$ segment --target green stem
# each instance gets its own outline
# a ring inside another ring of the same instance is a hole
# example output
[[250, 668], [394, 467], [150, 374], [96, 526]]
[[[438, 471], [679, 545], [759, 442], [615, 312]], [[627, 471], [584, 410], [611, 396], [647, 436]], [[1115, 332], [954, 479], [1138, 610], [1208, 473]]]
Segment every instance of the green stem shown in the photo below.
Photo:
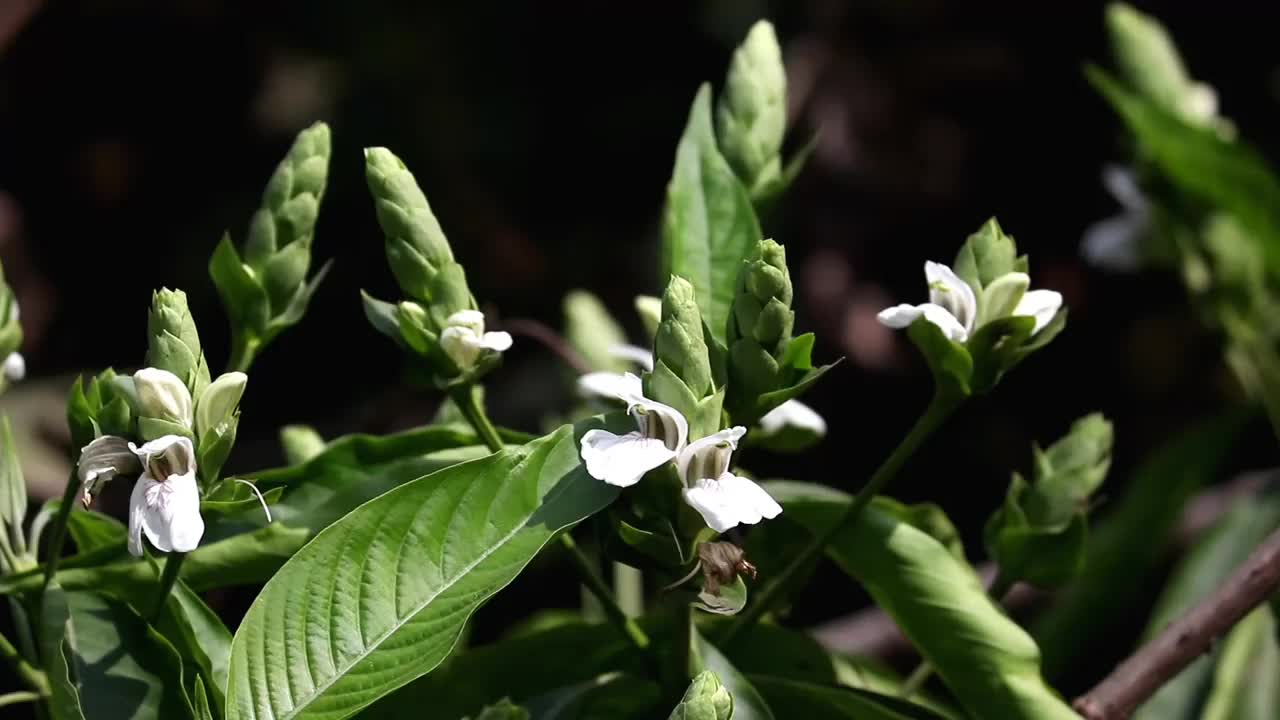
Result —
[[935, 393], [929, 405], [908, 433], [857, 494], [839, 521], [817, 537], [777, 575], [773, 577], [751, 603], [737, 616], [721, 638], [721, 645], [726, 646], [741, 632], [756, 622], [790, 591], [801, 570], [814, 562], [841, 530], [854, 522], [869, 503], [897, 474], [906, 462], [932, 433], [959, 407], [961, 398], [940, 391]]
[[0, 707], [26, 702], [35, 702], [41, 699], [42, 696], [34, 692], [26, 691], [16, 691], [0, 695]]
[[231, 354], [228, 364], [229, 371], [247, 372], [262, 346], [261, 342], [258, 338], [238, 332], [233, 339]]
[[612, 564], [614, 592], [619, 605], [628, 617], [640, 617], [644, 612], [643, 574], [641, 570], [622, 563], [615, 562]]
[[627, 615], [617, 603], [608, 587], [568, 532], [560, 533], [560, 540], [572, 559], [582, 582], [601, 604], [606, 616], [625, 636], [637, 650], [647, 653], [651, 645], [650, 639], [634, 620]]
[[496, 429], [486, 415], [470, 385], [451, 389], [449, 396], [476, 432], [479, 437], [491, 451], [497, 452], [503, 449], [504, 444]]
[[0, 635], [0, 656], [11, 665], [16, 673], [25, 683], [42, 696], [48, 695], [49, 689], [47, 677], [45, 673], [34, 667], [25, 659], [5, 636]]
[[60, 561], [67, 532], [67, 525], [80, 489], [80, 480], [75, 469], [73, 468], [58, 509], [57, 514], [54, 518], [48, 556], [44, 568], [44, 576], [42, 590], [48, 586], [53, 579]]
[[168, 596], [179, 577], [181, 567], [186, 557], [186, 553], [172, 552], [167, 557], [163, 570], [156, 602], [149, 617], [149, 622], [154, 623], [162, 613]]
[[[900, 695], [903, 699], [909, 699], [917, 693], [932, 675], [935, 669], [933, 665], [927, 660], [922, 660], [902, 684]], [[998, 604], [1002, 604], [1004, 598], [1012, 588], [1014, 581], [1003, 572], [997, 571], [992, 583], [988, 590], [988, 595]]]

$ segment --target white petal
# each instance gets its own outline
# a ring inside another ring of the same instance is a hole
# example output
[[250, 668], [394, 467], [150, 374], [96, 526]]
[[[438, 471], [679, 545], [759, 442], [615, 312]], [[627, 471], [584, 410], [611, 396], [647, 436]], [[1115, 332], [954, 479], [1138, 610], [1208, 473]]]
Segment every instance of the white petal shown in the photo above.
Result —
[[642, 382], [638, 377], [630, 373], [622, 374], [607, 372], [592, 372], [578, 377], [578, 388], [580, 393], [585, 396], [597, 396], [612, 399], [618, 399], [628, 402], [632, 398], [642, 395]]
[[18, 382], [25, 378], [26, 370], [25, 358], [19, 352], [11, 352], [5, 359], [3, 365], [3, 373], [6, 379], [11, 382]]
[[135, 485], [130, 503], [130, 553], [141, 555], [140, 530], [157, 550], [168, 552], [190, 552], [197, 547], [204, 531], [204, 524], [199, 512], [199, 493], [193, 472], [183, 475], [173, 475], [161, 483], [145, 473]]
[[[688, 444], [680, 454], [677, 463], [681, 477], [685, 478], [688, 485], [692, 485], [702, 478], [688, 476], [690, 466], [702, 454], [715, 451], [716, 447], [721, 444], [727, 444], [730, 453], [737, 449], [739, 440], [746, 434], [746, 427], [736, 426], [705, 437]], [[724, 467], [720, 472], [727, 468], [730, 457], [726, 456], [723, 460]], [[700, 467], [706, 467], [707, 463], [700, 463]]]
[[1103, 269], [1120, 272], [1131, 272], [1139, 269], [1142, 263], [1140, 242], [1148, 227], [1148, 219], [1144, 213], [1126, 213], [1096, 222], [1086, 229], [1081, 245], [1081, 253], [1087, 262]]
[[509, 333], [501, 331], [485, 332], [481, 340], [481, 343], [483, 347], [496, 352], [503, 352], [509, 349], [513, 343], [512, 337]]
[[483, 347], [481, 340], [472, 329], [459, 326], [445, 327], [440, 336], [440, 345], [445, 353], [459, 369], [464, 370], [472, 368], [475, 364]]
[[626, 344], [613, 344], [608, 349], [608, 354], [612, 357], [631, 361], [646, 370], [652, 371], [653, 367], [653, 356], [651, 351], [647, 348]]
[[118, 474], [130, 473], [139, 471], [141, 466], [130, 445], [125, 439], [114, 436], [102, 436], [95, 439], [81, 449], [80, 457], [77, 463], [77, 474], [84, 486], [82, 491], [89, 494], [94, 488], [95, 483], [108, 481]]
[[192, 440], [186, 437], [175, 435], [166, 435], [146, 443], [140, 447], [131, 442], [127, 445], [137, 458], [143, 470], [144, 475], [148, 473], [157, 480], [165, 480], [151, 469], [161, 464], [169, 469], [170, 474], [185, 474], [195, 472], [196, 460]]
[[1014, 311], [1014, 315], [1025, 316], [1033, 316], [1035, 320], [1033, 333], [1038, 332], [1050, 322], [1062, 306], [1063, 299], [1060, 293], [1050, 290], [1035, 290], [1026, 293]]
[[647, 435], [652, 434], [647, 432], [648, 414], [657, 415], [659, 421], [666, 432], [663, 438], [664, 444], [675, 453], [679, 453], [686, 444], [688, 436], [688, 423], [685, 417], [677, 410], [669, 406], [646, 398], [642, 396], [634, 396], [626, 399], [629, 404], [628, 411], [637, 422], [643, 434]]
[[133, 380], [140, 408], [146, 416], [168, 420], [187, 427], [191, 427], [193, 404], [191, 394], [184, 382], [171, 372], [156, 368], [144, 368], [134, 373]]
[[937, 262], [925, 261], [925, 272], [930, 294], [930, 303], [944, 308], [959, 321], [967, 333], [974, 329], [977, 312], [977, 301], [973, 289], [947, 266]]
[[470, 309], [456, 312], [449, 316], [446, 320], [447, 325], [466, 328], [472, 330], [477, 336], [483, 333], [485, 324], [485, 319], [483, 313], [477, 310]]
[[623, 487], [634, 485], [647, 472], [662, 465], [675, 457], [676, 453], [667, 447], [662, 440], [644, 437], [640, 432], [633, 432], [620, 436], [601, 429], [593, 429], [584, 434], [580, 443], [581, 455], [589, 475], [612, 485]]
[[890, 328], [899, 329], [908, 327], [923, 314], [923, 306], [915, 306], [907, 304], [900, 304], [881, 311], [877, 314], [877, 318], [880, 323]]
[[962, 343], [967, 341], [969, 331], [960, 321], [945, 308], [930, 303], [920, 306], [924, 318], [941, 329], [944, 335], [953, 341]]
[[1126, 209], [1144, 213], [1147, 209], [1147, 202], [1137, 182], [1135, 175], [1132, 170], [1126, 167], [1115, 165], [1108, 165], [1103, 169], [1102, 180], [1103, 185], [1117, 202]]
[[235, 371], [222, 374], [205, 388], [196, 402], [195, 413], [195, 428], [198, 435], [203, 437], [205, 432], [216, 428], [230, 419], [234, 413], [243, 395], [247, 381], [247, 374]]
[[819, 436], [826, 436], [827, 426], [824, 419], [810, 407], [798, 400], [792, 399], [775, 408], [759, 419], [760, 428], [764, 433], [773, 434], [787, 427], [793, 427], [809, 431]]
[[683, 489], [683, 497], [690, 506], [697, 510], [709, 527], [718, 532], [724, 532], [739, 524], [754, 524], [765, 518], [774, 518], [783, 510], [764, 490], [751, 480], [726, 473], [716, 480], [702, 479], [693, 487]]
[[1197, 120], [1206, 121], [1212, 120], [1218, 114], [1218, 99], [1216, 91], [1212, 86], [1204, 83], [1192, 83], [1183, 101], [1183, 108], [1189, 116]]

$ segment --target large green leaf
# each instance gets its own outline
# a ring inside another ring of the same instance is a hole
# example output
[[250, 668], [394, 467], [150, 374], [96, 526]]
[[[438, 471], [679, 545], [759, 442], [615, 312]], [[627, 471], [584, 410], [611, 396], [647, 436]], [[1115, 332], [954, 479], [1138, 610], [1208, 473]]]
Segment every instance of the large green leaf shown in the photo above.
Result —
[[53, 720], [85, 720], [80, 700], [74, 656], [70, 641], [74, 634], [72, 630], [67, 595], [57, 583], [53, 582], [45, 589], [41, 604], [40, 652], [42, 664], [49, 680], [50, 690], [48, 705]]
[[[284, 496], [271, 507], [273, 519], [291, 527], [304, 528], [315, 534], [363, 503], [407, 482], [462, 461], [479, 457], [488, 453], [472, 432], [455, 425], [433, 425], [385, 436], [349, 435], [330, 442], [321, 453], [298, 465], [246, 474], [264, 492], [284, 487]], [[266, 522], [260, 508], [250, 505], [244, 512], [225, 520], [219, 519], [209, 524], [205, 542], [225, 538]]]
[[[184, 690], [182, 660], [172, 646], [129, 608], [91, 592], [63, 592], [54, 585], [52, 598], [46, 598], [43, 645], [45, 649], [46, 665], [71, 681], [60, 693], [55, 685], [55, 719], [77, 718], [78, 709], [71, 702], [73, 688], [86, 717], [95, 720], [181, 720], [194, 717], [194, 710]], [[56, 631], [55, 626], [65, 628], [65, 634]]]
[[[1151, 640], [1172, 621], [1185, 613], [1215, 590], [1266, 536], [1280, 524], [1280, 495], [1269, 493], [1261, 497], [1242, 497], [1196, 545], [1184, 559], [1163, 592], [1144, 633], [1143, 642]], [[1190, 720], [1201, 717], [1203, 702], [1213, 680], [1216, 651], [1199, 658], [1166, 684], [1134, 714], [1135, 720]]]
[[692, 637], [693, 649], [691, 661], [693, 671], [712, 670], [733, 696], [733, 720], [772, 720], [775, 716], [767, 703], [752, 684], [724, 655], [721, 651], [695, 630]]
[[1275, 619], [1268, 607], [1262, 607], [1253, 611], [1230, 632], [1223, 645], [1220, 659], [1214, 673], [1212, 690], [1202, 716], [1202, 720], [1273, 720], [1280, 706], [1280, 645], [1277, 641]]
[[[1068, 706], [1044, 681], [1040, 674], [1039, 652], [1034, 641], [991, 600], [976, 573], [937, 539], [872, 502], [855, 522], [841, 526], [828, 549], [829, 556], [846, 572], [861, 583], [938, 672], [960, 702], [972, 715], [1016, 719], [1077, 718]], [[828, 531], [843, 515], [852, 497], [839, 492], [840, 500], [833, 499], [834, 491], [813, 492], [810, 484], [775, 482], [764, 486], [784, 508], [783, 518], [802, 524], [816, 535]]]
[[944, 720], [945, 716], [937, 714], [922, 706], [891, 696], [845, 688], [771, 677], [753, 677], [752, 680], [771, 705], [786, 709], [788, 718], [809, 718], [815, 720]]
[[227, 720], [349, 717], [391, 691], [434, 669], [452, 649], [470, 615], [488, 598], [507, 585], [556, 533], [603, 509], [617, 496], [617, 489], [590, 478], [580, 464], [574, 428], [568, 426], [526, 445], [445, 469], [399, 487], [367, 503], [320, 533], [273, 577], [248, 611], [233, 641], [227, 700]]
[[712, 125], [711, 88], [706, 83], [700, 87], [692, 106], [686, 127], [677, 148], [673, 174], [668, 186], [663, 222], [663, 264], [665, 275], [678, 275], [694, 285], [698, 306], [714, 338], [723, 346], [727, 344], [726, 335], [731, 303], [735, 294], [737, 277], [748, 253], [762, 237], [748, 193], [719, 150]]
[[155, 624], [157, 630], [173, 644], [187, 665], [189, 676], [187, 680], [194, 700], [196, 689], [194, 684], [202, 678], [205, 702], [215, 708], [223, 707], [230, 657], [232, 635], [215, 613], [184, 583], [180, 581], [174, 585], [166, 599], [165, 606]]
[[516, 637], [466, 651], [451, 658], [437, 670], [399, 689], [366, 709], [361, 716], [381, 720], [416, 720], [421, 717], [423, 708], [430, 707], [438, 717], [458, 718], [506, 697], [520, 703], [543, 694], [549, 688], [577, 686], [609, 671], [622, 669], [637, 660], [626, 641], [615, 628], [607, 624], [590, 624], [579, 621], [540, 630], [529, 631]]
[[1085, 570], [1032, 626], [1033, 634], [1042, 649], [1045, 674], [1052, 679], [1069, 668], [1075, 659], [1087, 656], [1110, 637], [1159, 568], [1188, 498], [1213, 479], [1242, 427], [1242, 416], [1234, 415], [1207, 421], [1176, 436], [1138, 467], [1120, 499], [1091, 527]]
[[1253, 149], [1238, 141], [1225, 139], [1214, 129], [1190, 123], [1153, 101], [1131, 92], [1104, 71], [1090, 67], [1087, 73], [1089, 79], [1118, 113], [1135, 136], [1145, 155], [1181, 189], [1212, 206], [1220, 208], [1234, 215], [1259, 242], [1273, 272], [1280, 270], [1280, 183], [1265, 162]]

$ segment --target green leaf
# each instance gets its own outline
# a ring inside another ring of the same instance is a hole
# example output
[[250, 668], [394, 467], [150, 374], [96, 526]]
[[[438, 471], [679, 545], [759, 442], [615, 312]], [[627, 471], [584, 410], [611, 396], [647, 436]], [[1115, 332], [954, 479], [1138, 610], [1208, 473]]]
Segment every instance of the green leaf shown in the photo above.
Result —
[[1059, 595], [1057, 602], [1033, 623], [1033, 633], [1042, 649], [1046, 675], [1054, 677], [1070, 668], [1075, 658], [1088, 656], [1119, 627], [1115, 623], [1128, 615], [1159, 569], [1186, 502], [1198, 489], [1216, 478], [1219, 469], [1243, 426], [1241, 415], [1213, 418], [1179, 434], [1143, 462], [1124, 486], [1126, 490], [1090, 531], [1089, 560], [1082, 575]]
[[296, 465], [310, 460], [321, 453], [325, 448], [326, 444], [322, 436], [313, 427], [305, 425], [291, 425], [280, 428], [280, 442], [288, 465]]
[[769, 677], [752, 677], [753, 681], [771, 705], [787, 708], [788, 717], [819, 718], [823, 720], [939, 720], [946, 717], [924, 707], [896, 697], [840, 687], [834, 687]]
[[495, 704], [484, 708], [477, 717], [476, 720], [529, 720], [530, 716], [528, 711], [518, 706], [511, 703], [509, 699], [504, 699]]
[[[1039, 652], [1033, 640], [991, 600], [976, 573], [936, 539], [874, 504], [870, 504], [853, 524], [843, 525], [828, 548], [828, 555], [848, 574], [861, 582], [879, 606], [889, 614], [926, 659], [936, 667], [945, 683], [969, 712], [983, 717], [1018, 718], [1078, 718], [1044, 681], [1040, 674]], [[812, 534], [821, 534], [839, 521], [852, 498], [845, 494], [839, 502], [821, 498], [792, 483], [764, 483], [764, 487], [784, 508], [784, 517], [807, 526]]]
[[1095, 67], [1089, 67], [1086, 74], [1089, 80], [1119, 114], [1136, 138], [1144, 153], [1174, 184], [1194, 198], [1234, 215], [1247, 229], [1265, 255], [1272, 273], [1280, 272], [1280, 183], [1268, 165], [1254, 149], [1240, 142], [1225, 139], [1213, 129], [1191, 124], [1157, 104], [1127, 90], [1110, 75]]
[[362, 304], [366, 318], [377, 331], [399, 343], [403, 343], [401, 335], [398, 307], [395, 303], [386, 302], [375, 298], [361, 289], [361, 296]]
[[8, 417], [4, 416], [0, 424], [0, 441], [3, 445], [0, 460], [0, 536], [0, 541], [17, 555], [26, 554], [26, 540], [23, 526], [25, 521], [27, 510], [27, 495], [26, 486]]
[[[192, 688], [193, 698], [204, 696], [204, 702], [214, 708], [222, 708], [224, 701], [224, 688], [226, 687], [232, 638], [230, 632], [214, 612], [185, 583], [178, 581], [173, 587], [155, 624], [156, 629], [172, 643], [183, 659], [189, 674], [188, 682], [198, 684]], [[154, 594], [149, 593], [148, 597], [154, 600]]]
[[1223, 644], [1219, 661], [1214, 673], [1213, 686], [1201, 718], [1205, 720], [1266, 720], [1273, 718], [1280, 705], [1280, 647], [1277, 643], [1275, 619], [1267, 606], [1255, 610], [1234, 627]]
[[660, 716], [665, 709], [661, 705], [660, 691], [655, 683], [637, 676], [611, 674], [576, 685], [550, 691], [530, 700], [526, 703], [531, 715], [539, 720], [648, 720]]
[[1017, 269], [1016, 246], [1012, 237], [1004, 233], [996, 218], [991, 217], [980, 228], [968, 237], [958, 253], [954, 266], [955, 273], [973, 289], [981, 307], [985, 288], [996, 280]]
[[692, 666], [691, 670], [698, 672], [709, 670], [715, 673], [733, 698], [733, 720], [771, 720], [775, 717], [770, 707], [752, 684], [730, 662], [721, 651], [708, 641], [695, 629], [693, 633], [690, 662]]
[[[172, 646], [128, 608], [91, 592], [66, 592], [63, 596], [66, 606], [68, 648], [72, 651], [62, 656], [72, 662], [70, 672], [83, 707], [88, 708], [94, 720], [164, 718], [178, 720], [194, 717], [194, 711], [184, 691], [182, 661]], [[48, 649], [52, 640], [47, 637], [43, 639]]]
[[[1182, 560], [1161, 595], [1144, 631], [1143, 642], [1151, 640], [1172, 621], [1188, 611], [1220, 586], [1231, 573], [1270, 532], [1280, 525], [1280, 495], [1273, 491], [1260, 496], [1240, 498]], [[1136, 720], [1202, 718], [1204, 697], [1213, 679], [1215, 661], [1222, 651], [1216, 651], [1198, 659], [1164, 686], [1135, 713]]]
[[221, 299], [235, 333], [238, 328], [243, 328], [260, 337], [265, 331], [271, 313], [266, 291], [247, 265], [242, 262], [229, 235], [224, 234], [210, 259], [208, 271]]
[[281, 487], [272, 488], [262, 493], [261, 500], [241, 483], [230, 483], [229, 499], [203, 500], [200, 504], [200, 511], [205, 520], [209, 522], [210, 516], [219, 515], [234, 515], [255, 511], [261, 514], [264, 501], [269, 506], [277, 504], [284, 493], [285, 488]]
[[566, 295], [563, 302], [565, 321], [565, 340], [586, 362], [591, 369], [598, 371], [624, 372], [632, 369], [632, 364], [625, 359], [614, 356], [611, 351], [612, 347], [626, 343], [627, 339], [624, 331], [597, 296], [585, 290], [574, 290]]
[[908, 336], [921, 352], [930, 370], [939, 391], [948, 393], [952, 398], [965, 398], [971, 393], [971, 384], [974, 371], [974, 360], [964, 346], [948, 339], [938, 327], [922, 317], [914, 322], [908, 329]]
[[747, 192], [719, 151], [712, 126], [710, 86], [703, 84], [694, 100], [687, 124], [677, 149], [673, 174], [668, 186], [663, 222], [663, 261], [664, 277], [675, 275], [685, 278], [694, 285], [698, 305], [715, 339], [725, 346], [730, 306], [736, 290], [736, 280], [744, 259], [762, 236]]
[[215, 720], [215, 714], [210, 705], [207, 692], [202, 678], [197, 677], [196, 680], [193, 702], [197, 720]]
[[[115, 546], [123, 546], [126, 540], [127, 529], [123, 523], [113, 517], [94, 511], [75, 508], [68, 516], [68, 530], [79, 553], [91, 552], [100, 548]], [[51, 512], [55, 512], [61, 500], [54, 500], [49, 502]]]
[[41, 661], [50, 683], [49, 709], [54, 720], [84, 720], [79, 691], [74, 651], [71, 645], [72, 631], [67, 596], [55, 580], [45, 590], [41, 602], [41, 627], [39, 632]]
[[[605, 508], [619, 491], [589, 477], [580, 463], [574, 429], [566, 425], [553, 434], [516, 449], [509, 449], [429, 475], [371, 500], [319, 534], [273, 577], [248, 611], [234, 639], [227, 705], [227, 718], [346, 718], [388, 693], [435, 668], [450, 652], [470, 614], [485, 600], [504, 587], [556, 533]], [[309, 652], [280, 662], [286, 649], [306, 646]], [[311, 602], [316, 597], [331, 598], [323, 604]]]
[[699, 592], [692, 604], [696, 607], [710, 613], [729, 616], [737, 614], [745, 607], [748, 595], [747, 587], [741, 576], [736, 576], [732, 584], [721, 586], [716, 594], [704, 590]]

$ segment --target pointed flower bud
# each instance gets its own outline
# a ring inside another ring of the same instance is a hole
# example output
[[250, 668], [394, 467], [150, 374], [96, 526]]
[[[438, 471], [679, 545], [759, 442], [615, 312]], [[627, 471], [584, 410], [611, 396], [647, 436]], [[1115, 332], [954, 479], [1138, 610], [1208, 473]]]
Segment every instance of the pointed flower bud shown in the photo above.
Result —
[[693, 679], [681, 701], [671, 714], [668, 720], [729, 720], [733, 714], [733, 699], [727, 688], [725, 688], [716, 674], [710, 670], [704, 670]]
[[716, 132], [721, 150], [746, 187], [753, 192], [780, 174], [781, 170], [780, 152], [786, 125], [786, 78], [781, 51], [773, 26], [766, 20], [755, 24], [734, 54], [726, 79], [726, 83], [716, 107]]
[[1226, 126], [1217, 115], [1217, 98], [1213, 87], [1194, 81], [1189, 75], [1178, 51], [1167, 31], [1157, 20], [1123, 3], [1112, 3], [1106, 9], [1106, 23], [1115, 58], [1125, 79], [1134, 90], [1153, 102], [1195, 124]]
[[149, 343], [146, 362], [151, 367], [167, 371], [178, 377], [192, 393], [198, 393], [209, 383], [209, 371], [203, 355], [195, 322], [190, 313], [185, 293], [180, 290], [161, 289], [154, 293], [148, 323]]
[[135, 373], [131, 378], [117, 378], [117, 384], [131, 397], [134, 411], [139, 420], [139, 433], [147, 440], [167, 434], [191, 435], [193, 416], [193, 405], [191, 393], [183, 382], [171, 372], [155, 368], [145, 368]]
[[506, 332], [485, 332], [484, 314], [476, 310], [462, 310], [448, 317], [448, 326], [444, 328], [440, 335], [440, 347], [461, 372], [465, 372], [475, 368], [483, 355], [487, 353], [503, 353], [512, 346], [512, 337]]
[[374, 199], [378, 221], [385, 235], [388, 261], [402, 290], [410, 297], [419, 300], [430, 300], [430, 282], [442, 265], [454, 261], [451, 249], [440, 225], [413, 176], [400, 159], [387, 149], [374, 147], [365, 150], [367, 184]]
[[247, 382], [247, 374], [240, 372], [229, 372], [220, 376], [205, 389], [196, 402], [195, 411], [195, 430], [198, 437], [203, 437], [209, 432], [217, 429], [229, 421], [236, 412]]
[[711, 394], [714, 389], [708, 348], [705, 341], [701, 314], [696, 301], [694, 288], [687, 280], [673, 275], [663, 296], [661, 320], [655, 338], [655, 368], [664, 367], [681, 381], [693, 398], [699, 399]]

